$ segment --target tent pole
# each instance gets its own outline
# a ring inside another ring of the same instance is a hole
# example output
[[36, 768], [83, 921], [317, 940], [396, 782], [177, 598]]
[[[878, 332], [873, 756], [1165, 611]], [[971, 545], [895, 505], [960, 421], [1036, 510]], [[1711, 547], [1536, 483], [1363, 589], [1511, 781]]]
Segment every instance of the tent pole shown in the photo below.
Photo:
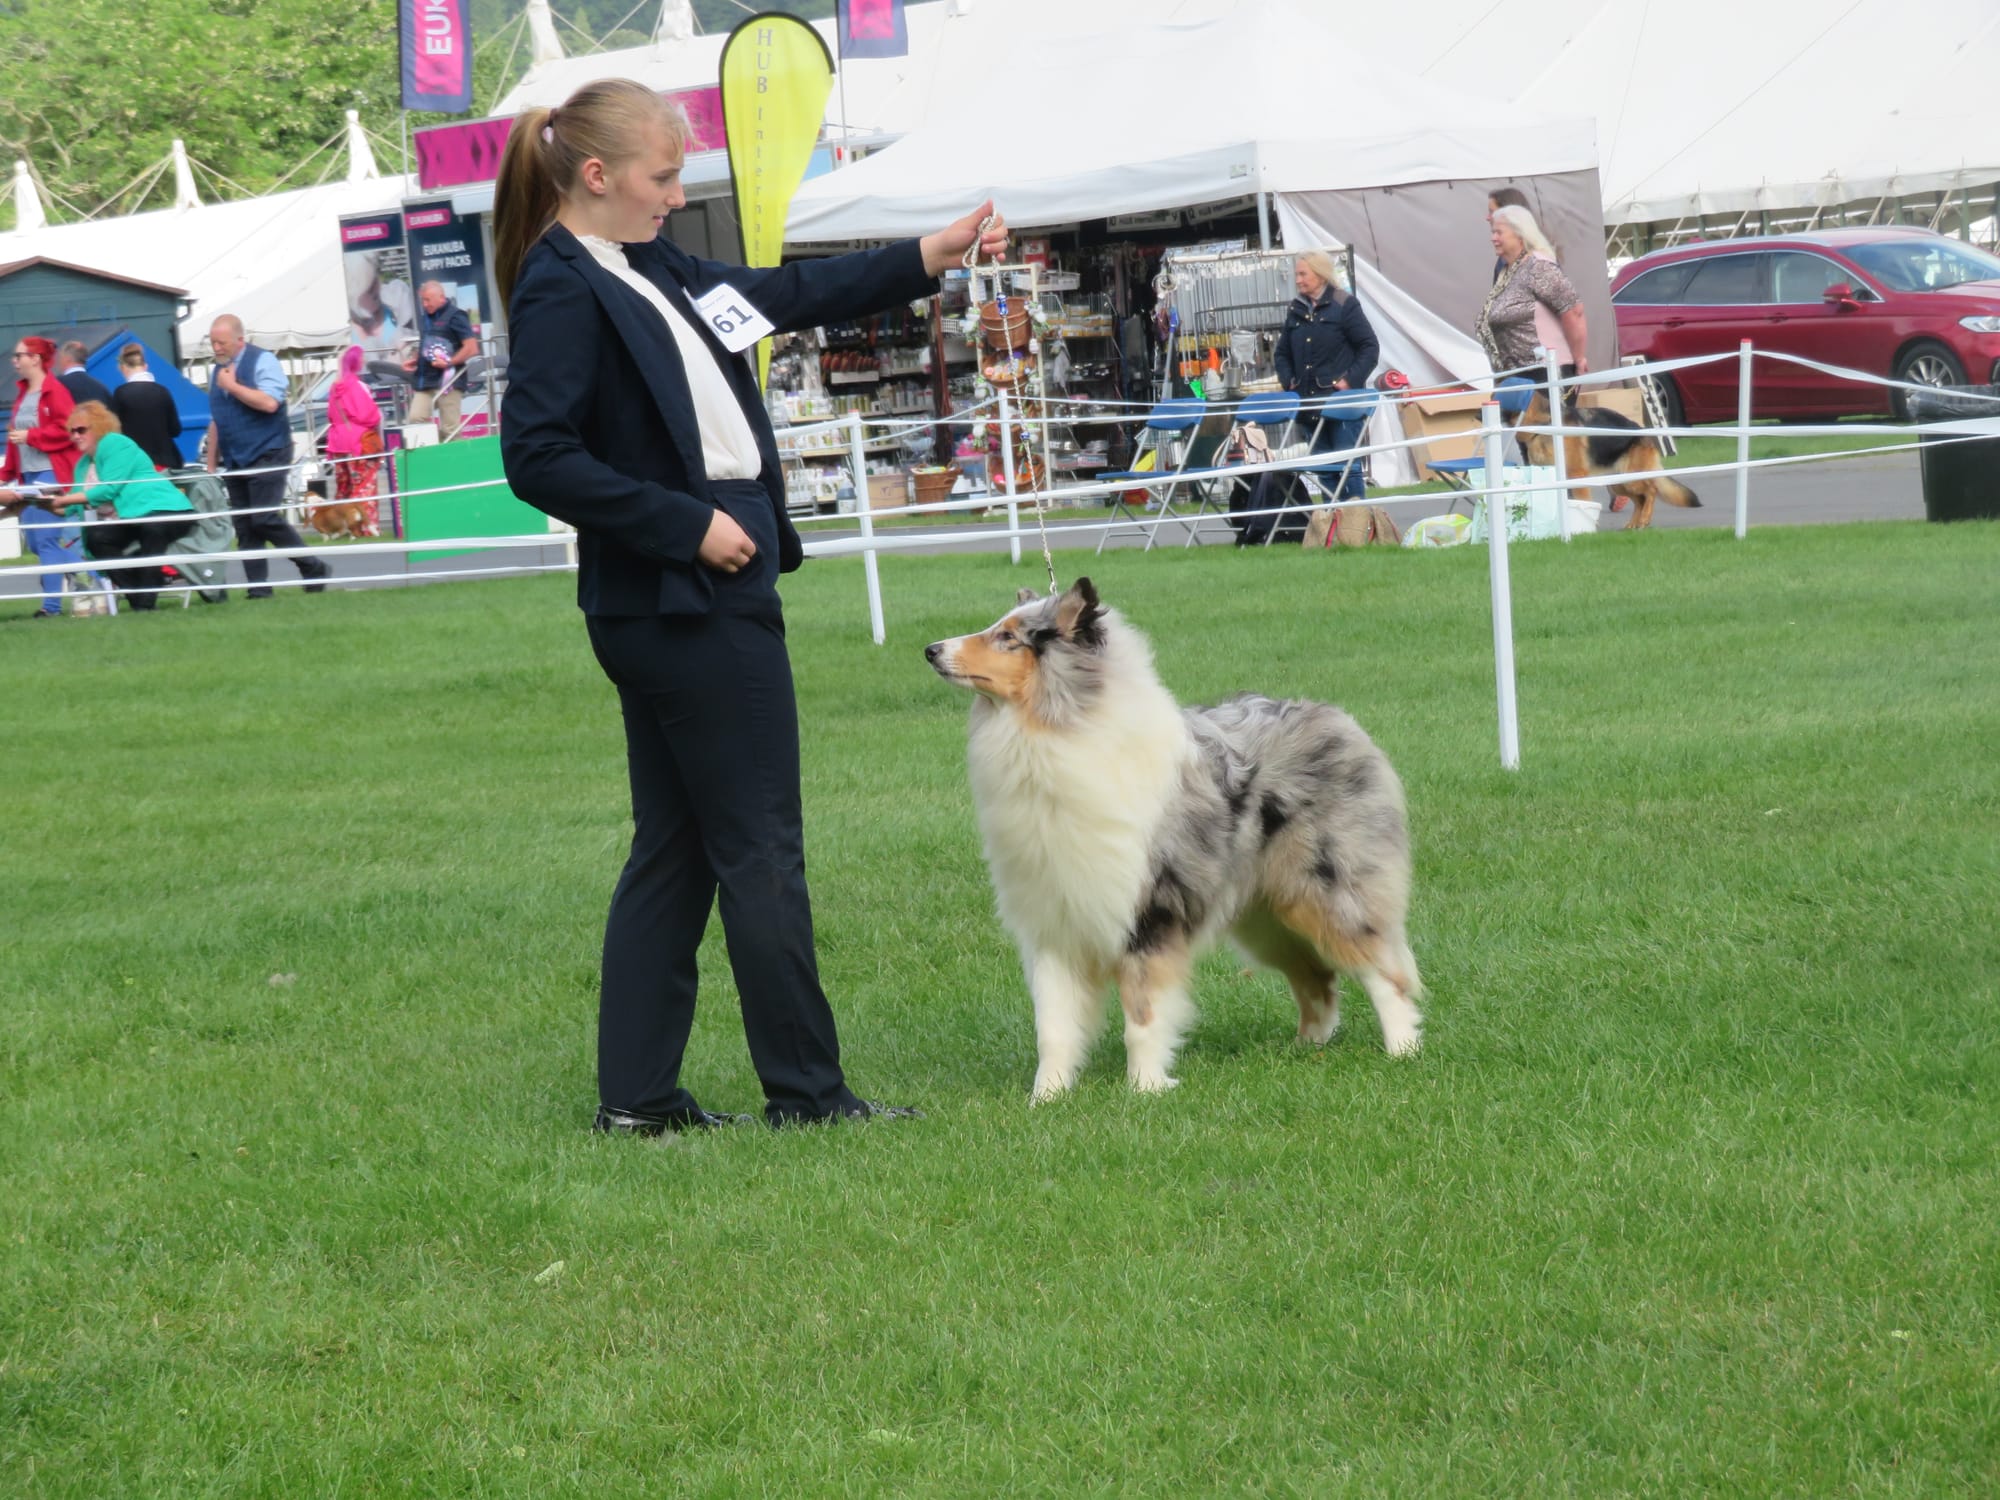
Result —
[[1256, 198], [1259, 250], [1267, 251], [1271, 249], [1269, 226], [1268, 195], [1265, 189], [1262, 172], [1261, 145], [1256, 148], [1255, 173], [1257, 184]]

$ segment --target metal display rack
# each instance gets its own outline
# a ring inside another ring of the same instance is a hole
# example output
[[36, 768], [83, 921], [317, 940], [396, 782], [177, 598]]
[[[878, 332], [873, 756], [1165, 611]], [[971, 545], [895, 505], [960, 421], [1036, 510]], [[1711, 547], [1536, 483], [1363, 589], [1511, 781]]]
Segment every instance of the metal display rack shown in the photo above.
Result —
[[[1302, 249], [1243, 250], [1192, 247], [1164, 253], [1158, 287], [1162, 295], [1171, 297], [1175, 320], [1167, 346], [1161, 389], [1163, 399], [1211, 367], [1211, 351], [1234, 377], [1229, 388], [1239, 391], [1263, 388], [1274, 378], [1273, 353], [1294, 295], [1294, 265]], [[1354, 264], [1351, 246], [1316, 247], [1335, 259], [1349, 288], [1353, 286]]]

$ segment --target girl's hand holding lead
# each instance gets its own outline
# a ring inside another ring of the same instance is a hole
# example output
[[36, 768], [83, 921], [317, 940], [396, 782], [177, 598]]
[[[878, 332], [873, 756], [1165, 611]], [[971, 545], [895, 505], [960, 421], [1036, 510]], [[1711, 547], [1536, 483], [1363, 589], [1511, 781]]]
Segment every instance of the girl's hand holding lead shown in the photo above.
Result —
[[[1008, 232], [1004, 217], [996, 214], [992, 201], [988, 200], [972, 212], [920, 241], [926, 274], [934, 276], [962, 265], [965, 252], [979, 239], [979, 259], [997, 261], [1005, 259], [1008, 242]], [[995, 222], [982, 233], [980, 227], [990, 215]]]

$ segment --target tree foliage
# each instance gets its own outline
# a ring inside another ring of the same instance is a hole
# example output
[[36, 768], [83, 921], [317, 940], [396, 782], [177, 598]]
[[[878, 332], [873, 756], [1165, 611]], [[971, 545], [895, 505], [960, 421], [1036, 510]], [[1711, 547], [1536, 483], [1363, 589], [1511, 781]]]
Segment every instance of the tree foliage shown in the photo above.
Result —
[[[183, 138], [192, 157], [250, 191], [265, 189], [342, 128], [350, 107], [378, 125], [393, 120], [396, 103], [394, 0], [360, 0], [336, 9], [314, 0], [149, 0], [16, 0], [0, 13], [0, 147], [10, 157], [26, 157], [61, 202], [49, 207], [57, 220], [109, 201], [170, 152], [172, 139]], [[158, 204], [161, 188], [146, 200]]]
[[[310, 0], [0, 0], [0, 184], [10, 179], [13, 159], [27, 158], [48, 190], [50, 219], [63, 221], [108, 205], [122, 213], [171, 201], [172, 177], [164, 172], [142, 193], [138, 182], [183, 139], [191, 158], [248, 194], [319, 179], [325, 158], [290, 176], [320, 145], [341, 135], [349, 108], [383, 141], [400, 140], [396, 0], [351, 0], [337, 7]], [[475, 111], [481, 115], [526, 70], [528, 47], [511, 45], [523, 0], [473, 0]], [[656, 0], [555, 0], [556, 13], [608, 47], [640, 45], [650, 38], [659, 11]], [[750, 12], [732, 0], [695, 0], [697, 24], [704, 31], [727, 31]], [[813, 18], [833, 13], [834, 0], [759, 0], [754, 9], [784, 9]], [[583, 35], [559, 24], [563, 45], [574, 54], [587, 49]], [[12, 203], [0, 207], [0, 228], [13, 225]], [[439, 123], [448, 117], [428, 114], [412, 123]], [[377, 148], [386, 171], [394, 153]]]

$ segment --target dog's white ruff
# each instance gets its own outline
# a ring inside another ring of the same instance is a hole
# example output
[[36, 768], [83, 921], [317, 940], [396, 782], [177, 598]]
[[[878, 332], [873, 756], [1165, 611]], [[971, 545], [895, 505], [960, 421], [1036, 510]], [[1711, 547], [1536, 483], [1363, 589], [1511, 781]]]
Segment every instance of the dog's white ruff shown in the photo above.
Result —
[[[1002, 919], [1019, 944], [1034, 1000], [1039, 1060], [1033, 1098], [1048, 1099], [1072, 1086], [1102, 1019], [1103, 994], [1125, 950], [1135, 916], [1151, 876], [1151, 851], [1175, 787], [1198, 757], [1180, 708], [1157, 679], [1144, 637], [1112, 624], [1105, 634], [1109, 669], [1084, 725], [1056, 730], [1030, 723], [1018, 710], [980, 698], [974, 706], [968, 761], [978, 818]], [[1165, 1070], [1193, 1013], [1183, 994], [1160, 996], [1149, 1026], [1127, 1026], [1128, 1076], [1141, 1091], [1173, 1087]]]

